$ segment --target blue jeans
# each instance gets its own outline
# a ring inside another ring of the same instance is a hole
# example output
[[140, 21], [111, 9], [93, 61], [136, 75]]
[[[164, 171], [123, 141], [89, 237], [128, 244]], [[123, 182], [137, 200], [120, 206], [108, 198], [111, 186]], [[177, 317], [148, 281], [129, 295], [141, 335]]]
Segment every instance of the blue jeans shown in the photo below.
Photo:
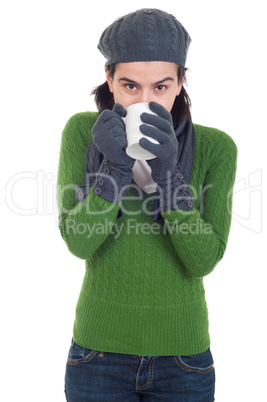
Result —
[[83, 348], [72, 342], [67, 361], [65, 381], [65, 394], [68, 402], [97, 402], [101, 401], [128, 402], [136, 402], [140, 401], [149, 402], [214, 402], [215, 375], [212, 356], [209, 349], [203, 353], [189, 356], [143, 356], [108, 353]]

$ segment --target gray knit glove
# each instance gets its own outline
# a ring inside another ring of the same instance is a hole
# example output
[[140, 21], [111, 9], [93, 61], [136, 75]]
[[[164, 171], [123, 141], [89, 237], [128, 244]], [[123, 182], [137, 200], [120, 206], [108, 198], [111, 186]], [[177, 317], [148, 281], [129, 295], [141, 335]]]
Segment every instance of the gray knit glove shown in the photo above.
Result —
[[166, 210], [181, 209], [189, 210], [193, 208], [193, 202], [191, 194], [188, 190], [188, 185], [183, 180], [183, 175], [178, 169], [178, 163], [177, 159], [178, 151], [178, 141], [173, 126], [171, 114], [162, 106], [155, 102], [149, 102], [149, 109], [157, 115], [142, 113], [141, 119], [144, 124], [140, 126], [140, 131], [145, 135], [158, 141], [159, 144], [155, 144], [145, 138], [140, 139], [140, 145], [157, 157], [147, 162], [151, 168], [152, 179], [158, 184], [157, 189], [160, 194], [160, 202], [161, 212], [165, 212]]
[[104, 159], [97, 174], [97, 179], [94, 185], [95, 193], [112, 202], [118, 202], [122, 200], [123, 196], [128, 189], [133, 176], [132, 170], [135, 160], [126, 154], [125, 149], [127, 143], [124, 125], [122, 118], [125, 116], [125, 110], [121, 104], [115, 104], [113, 110], [106, 110], [101, 113], [96, 122], [92, 130], [92, 134], [93, 140], [100, 152], [104, 155]]

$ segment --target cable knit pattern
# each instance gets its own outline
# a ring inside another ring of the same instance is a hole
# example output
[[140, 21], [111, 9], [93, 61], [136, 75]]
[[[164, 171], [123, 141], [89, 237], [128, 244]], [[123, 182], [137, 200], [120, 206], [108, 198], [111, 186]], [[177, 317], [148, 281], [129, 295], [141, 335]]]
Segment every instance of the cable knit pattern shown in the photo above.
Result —
[[169, 30], [170, 30], [171, 34], [170, 50], [175, 52], [179, 38], [178, 31], [173, 21], [174, 20], [168, 19], [166, 22], [167, 25]]
[[[62, 137], [58, 177], [58, 199], [60, 232], [70, 251], [79, 258], [86, 260], [86, 272], [77, 306], [74, 327], [74, 341], [85, 348], [110, 352], [143, 355], [182, 355], [200, 353], [209, 347], [208, 313], [203, 284], [203, 277], [212, 271], [225, 252], [231, 221], [232, 188], [235, 178], [237, 150], [233, 140], [226, 134], [216, 129], [195, 125], [196, 140], [194, 162], [190, 185], [190, 191], [194, 199], [194, 207], [191, 211], [181, 210], [168, 210], [163, 213], [164, 223], [152, 221], [150, 215], [156, 193], [148, 195], [138, 188], [133, 181], [121, 203], [112, 203], [97, 195], [92, 187], [85, 199], [78, 203], [75, 197], [75, 188], [83, 182], [86, 149], [91, 139], [91, 129], [97, 117], [97, 113], [84, 112], [73, 116], [66, 125]], [[122, 217], [117, 219], [120, 207], [123, 212]]]
[[155, 36], [154, 27], [154, 15], [152, 15], [144, 13], [144, 18], [142, 21], [142, 23], [143, 27], [142, 27], [144, 34], [143, 39], [144, 37], [144, 44], [143, 49], [146, 49], [150, 51], [155, 51], [155, 44], [154, 34]]

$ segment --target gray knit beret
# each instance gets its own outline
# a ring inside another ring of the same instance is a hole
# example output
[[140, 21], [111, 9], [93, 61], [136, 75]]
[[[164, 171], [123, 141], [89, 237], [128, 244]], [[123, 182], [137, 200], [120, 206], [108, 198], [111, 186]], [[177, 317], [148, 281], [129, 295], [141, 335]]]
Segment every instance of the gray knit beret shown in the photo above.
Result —
[[141, 61], [165, 61], [175, 63], [185, 67], [187, 54], [191, 39], [188, 33], [178, 20], [172, 15], [157, 9], [142, 9], [126, 15], [118, 19], [108, 27], [106, 29], [101, 36], [98, 46], [98, 48], [107, 60], [106, 66], [116, 63], [123, 63]]

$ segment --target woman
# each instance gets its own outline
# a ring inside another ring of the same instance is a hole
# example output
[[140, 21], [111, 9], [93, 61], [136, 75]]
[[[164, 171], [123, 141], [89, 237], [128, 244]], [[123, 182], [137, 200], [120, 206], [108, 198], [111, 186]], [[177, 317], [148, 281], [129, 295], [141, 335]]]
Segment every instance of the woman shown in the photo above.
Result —
[[[190, 100], [184, 88], [186, 56], [191, 39], [188, 33], [174, 17], [162, 11], [142, 9], [120, 18], [103, 32], [98, 47], [106, 59], [106, 82], [94, 91], [99, 113], [89, 112], [79, 113], [70, 118], [63, 131], [58, 175], [58, 197], [60, 232], [70, 251], [79, 258], [86, 260], [86, 272], [76, 310], [72, 344], [69, 352], [65, 381], [65, 391], [68, 402], [89, 401], [185, 401], [214, 402], [215, 375], [210, 343], [203, 277], [211, 272], [223, 256], [226, 247], [231, 221], [231, 193], [235, 178], [237, 150], [233, 140], [226, 134], [216, 129], [193, 124], [189, 110]], [[126, 137], [123, 119], [127, 107], [136, 103], [147, 103], [154, 114], [142, 113], [140, 131], [159, 142], [155, 144], [144, 138], [140, 139], [140, 146], [154, 154], [155, 158], [141, 164], [126, 153]]]

